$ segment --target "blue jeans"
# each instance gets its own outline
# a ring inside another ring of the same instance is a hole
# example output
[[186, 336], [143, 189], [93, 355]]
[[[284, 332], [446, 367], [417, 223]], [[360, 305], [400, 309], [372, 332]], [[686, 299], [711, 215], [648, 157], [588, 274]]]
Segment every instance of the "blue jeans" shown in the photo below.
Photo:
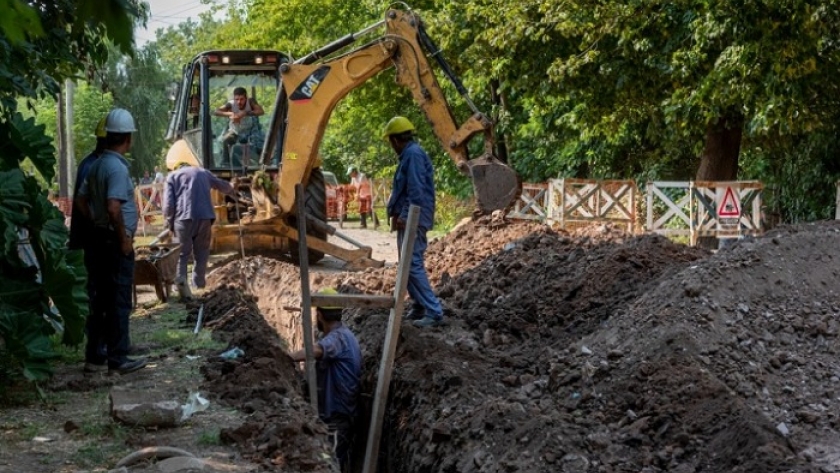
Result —
[[[424, 256], [428, 245], [427, 238], [427, 230], [422, 228], [418, 228], [411, 256], [411, 262], [407, 289], [415, 304], [422, 306], [425, 312], [425, 316], [438, 320], [443, 317], [443, 311], [439, 299], [435, 296], [431, 287], [425, 267]], [[403, 241], [405, 234], [405, 230], [398, 230], [397, 235], [397, 240], [400, 250], [402, 247]], [[401, 258], [405, 255], [400, 255]]]
[[[97, 229], [93, 238], [97, 252], [93, 255], [90, 278], [93, 289], [93, 299], [91, 303], [91, 311], [86, 323], [87, 334], [86, 361], [93, 363], [108, 362], [109, 367], [116, 367], [126, 362], [130, 343], [129, 318], [132, 307], [132, 297], [135, 256], [133, 251], [128, 255], [123, 255], [118, 239], [112, 230]], [[102, 360], [102, 349], [104, 345], [107, 360]]]
[[189, 257], [193, 254], [195, 262], [193, 272], [192, 284], [199, 288], [205, 287], [206, 282], [205, 278], [210, 252], [213, 219], [201, 219], [197, 220], [187, 219], [175, 221], [175, 232], [181, 245], [176, 281], [187, 283], [187, 268]]

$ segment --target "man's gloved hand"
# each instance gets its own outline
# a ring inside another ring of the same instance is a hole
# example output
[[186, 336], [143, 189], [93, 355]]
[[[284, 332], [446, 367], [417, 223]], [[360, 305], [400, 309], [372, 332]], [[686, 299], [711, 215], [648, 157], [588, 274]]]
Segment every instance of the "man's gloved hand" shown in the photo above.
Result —
[[398, 217], [394, 217], [394, 228], [399, 231], [400, 230], [405, 230], [406, 226], [406, 222], [400, 218]]

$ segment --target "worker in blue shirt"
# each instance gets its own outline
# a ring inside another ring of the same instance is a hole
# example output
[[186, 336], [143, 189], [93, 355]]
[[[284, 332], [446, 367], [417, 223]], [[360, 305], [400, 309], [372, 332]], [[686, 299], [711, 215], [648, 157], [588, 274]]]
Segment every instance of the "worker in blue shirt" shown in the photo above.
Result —
[[[74, 204], [71, 210], [71, 221], [68, 245], [69, 249], [85, 249], [90, 246], [91, 240], [90, 236], [93, 228], [93, 222], [85, 218], [82, 212], [75, 204], [75, 200], [79, 195], [79, 191], [88, 174], [91, 166], [100, 156], [104, 152], [106, 144], [105, 138], [106, 134], [105, 127], [106, 117], [102, 117], [97, 124], [94, 135], [96, 139], [96, 148], [84, 158], [78, 165], [74, 186], [73, 194]], [[91, 251], [85, 251], [85, 257], [92, 253]], [[85, 264], [89, 272], [89, 266], [87, 260]]]
[[[313, 348], [316, 363], [319, 417], [326, 423], [330, 432], [334, 439], [334, 451], [342, 472], [349, 471], [351, 449], [352, 451], [354, 421], [357, 415], [357, 407], [361, 386], [362, 359], [360, 346], [355, 336], [342, 322], [342, 309], [338, 307], [315, 307], [318, 330], [324, 335], [315, 344]], [[295, 362], [305, 361], [305, 351], [301, 349], [289, 355]], [[332, 295], [339, 294], [334, 288], [324, 288], [318, 294]]]
[[391, 196], [387, 205], [387, 212], [392, 222], [392, 228], [397, 230], [398, 247], [402, 247], [409, 207], [414, 204], [420, 208], [420, 213], [415, 242], [413, 247], [407, 289], [413, 301], [412, 306], [406, 314], [407, 318], [412, 320], [415, 327], [432, 327], [440, 325], [443, 319], [443, 310], [440, 302], [432, 290], [425, 267], [424, 258], [428, 244], [427, 233], [433, 226], [435, 207], [434, 171], [430, 158], [414, 139], [414, 125], [404, 117], [397, 116], [391, 119], [385, 127], [384, 137], [399, 156], [399, 162], [393, 180]]
[[132, 307], [132, 292], [134, 276], [134, 237], [137, 227], [138, 214], [134, 196], [134, 187], [129, 174], [129, 164], [124, 156], [132, 147], [132, 133], [137, 132], [133, 117], [126, 109], [115, 108], [107, 115], [105, 125], [105, 148], [100, 157], [95, 159], [78, 191], [74, 204], [93, 225], [90, 245], [96, 252], [89, 276], [93, 288], [92, 311], [86, 324], [88, 340], [86, 350], [85, 372], [107, 369], [111, 373], [127, 374], [144, 368], [148, 362], [144, 359], [129, 359], [129, 320]]
[[[84, 263], [87, 273], [87, 280], [86, 289], [88, 294], [89, 314], [93, 313], [92, 303], [95, 296], [94, 279], [92, 275], [95, 270], [94, 265], [97, 254], [97, 244], [94, 238], [94, 224], [84, 213], [76, 203], [80, 189], [87, 177], [92, 165], [105, 152], [106, 142], [106, 115], [101, 118], [96, 127], [94, 135], [96, 139], [96, 148], [84, 158], [78, 165], [73, 192], [73, 205], [71, 211], [71, 221], [69, 233], [68, 248], [72, 250], [83, 250]], [[89, 347], [86, 357], [93, 360], [101, 360], [106, 358], [107, 354], [104, 338], [100, 336], [97, 341], [99, 347]], [[87, 365], [88, 371], [96, 371], [99, 366]], [[86, 332], [89, 333], [97, 328], [86, 327]], [[89, 316], [86, 323], [93, 323], [93, 318]]]

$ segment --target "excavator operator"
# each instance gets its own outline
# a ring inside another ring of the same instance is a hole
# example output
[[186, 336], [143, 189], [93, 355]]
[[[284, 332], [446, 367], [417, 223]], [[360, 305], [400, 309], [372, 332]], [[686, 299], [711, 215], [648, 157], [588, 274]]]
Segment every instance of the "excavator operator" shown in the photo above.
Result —
[[233, 90], [234, 99], [221, 106], [214, 112], [215, 116], [229, 117], [230, 123], [222, 137], [223, 153], [222, 165], [230, 165], [231, 147], [238, 143], [246, 143], [260, 133], [259, 124], [256, 118], [265, 114], [263, 107], [253, 98], [248, 99], [246, 88], [238, 87]]

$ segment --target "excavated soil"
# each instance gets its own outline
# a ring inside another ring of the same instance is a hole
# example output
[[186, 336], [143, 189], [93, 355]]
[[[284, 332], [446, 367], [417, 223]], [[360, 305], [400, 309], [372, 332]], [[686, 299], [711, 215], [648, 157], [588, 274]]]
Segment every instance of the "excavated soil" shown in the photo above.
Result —
[[[832, 222], [779, 228], [762, 238], [743, 240], [713, 255], [657, 236], [630, 236], [603, 225], [567, 233], [538, 224], [485, 219], [463, 225], [430, 245], [426, 261], [430, 277], [447, 310], [446, 326], [422, 331], [403, 323], [384, 428], [379, 472], [777, 472], [840, 471], [840, 397], [835, 393], [840, 383], [838, 301], [840, 226]], [[301, 345], [299, 271], [287, 263], [256, 257], [230, 263], [209, 275], [212, 291], [203, 299], [205, 324], [246, 354], [234, 360], [217, 360], [205, 367], [208, 386], [218, 399], [252, 413], [246, 425], [222, 435], [256, 460], [278, 471], [330, 471], [325, 432], [302, 395], [299, 370], [284, 353]], [[369, 409], [387, 322], [387, 311], [347, 309], [344, 318], [360, 339], [365, 360], [363, 405]], [[332, 285], [344, 292], [387, 293], [394, 289], [394, 267], [354, 273], [312, 272], [312, 289]], [[365, 448], [363, 431], [357, 445], [357, 459]]]

